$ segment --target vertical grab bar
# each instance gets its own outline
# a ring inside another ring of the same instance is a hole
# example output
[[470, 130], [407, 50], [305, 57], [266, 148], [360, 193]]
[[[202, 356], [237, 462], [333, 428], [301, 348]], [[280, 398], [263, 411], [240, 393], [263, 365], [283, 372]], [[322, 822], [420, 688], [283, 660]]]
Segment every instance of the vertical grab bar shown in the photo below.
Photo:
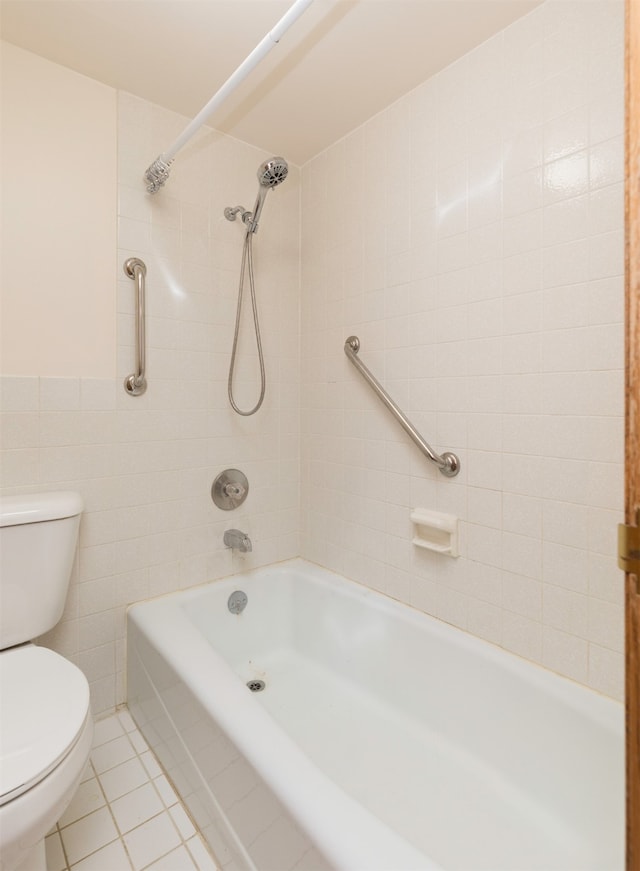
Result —
[[458, 456], [448, 451], [439, 456], [424, 439], [361, 360], [357, 356], [360, 346], [360, 339], [356, 336], [350, 336], [345, 340], [344, 351], [348, 358], [363, 376], [378, 397], [385, 405], [418, 447], [438, 468], [445, 477], [453, 477], [457, 475], [460, 469], [460, 462]]
[[136, 371], [127, 377], [124, 382], [125, 389], [130, 395], [135, 396], [143, 394], [147, 388], [145, 373], [145, 290], [146, 264], [138, 258], [133, 257], [126, 260], [124, 264], [124, 273], [136, 283], [136, 328], [137, 362]]

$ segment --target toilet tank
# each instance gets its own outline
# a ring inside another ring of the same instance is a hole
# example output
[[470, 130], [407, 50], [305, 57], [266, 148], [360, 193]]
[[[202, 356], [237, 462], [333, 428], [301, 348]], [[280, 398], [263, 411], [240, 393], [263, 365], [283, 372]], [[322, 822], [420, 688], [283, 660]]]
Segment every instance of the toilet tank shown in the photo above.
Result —
[[0, 497], [0, 650], [34, 639], [53, 628], [61, 618], [64, 609], [76, 547], [80, 517], [83, 506], [81, 495], [71, 491]]

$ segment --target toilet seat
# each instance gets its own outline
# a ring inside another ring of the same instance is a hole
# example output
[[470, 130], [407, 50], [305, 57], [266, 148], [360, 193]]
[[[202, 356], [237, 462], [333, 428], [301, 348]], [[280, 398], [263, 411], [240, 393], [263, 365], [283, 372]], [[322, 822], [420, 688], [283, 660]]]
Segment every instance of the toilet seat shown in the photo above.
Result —
[[0, 652], [0, 685], [2, 689], [2, 704], [0, 708], [0, 806], [11, 801], [43, 780], [68, 755], [81, 735], [89, 713], [89, 686], [84, 674], [72, 663], [47, 648], [27, 644]]

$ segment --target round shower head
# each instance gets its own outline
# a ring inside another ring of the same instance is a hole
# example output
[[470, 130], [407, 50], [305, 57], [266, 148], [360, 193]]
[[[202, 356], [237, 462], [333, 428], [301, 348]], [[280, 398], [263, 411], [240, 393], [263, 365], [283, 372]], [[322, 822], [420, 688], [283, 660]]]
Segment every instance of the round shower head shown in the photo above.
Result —
[[261, 165], [257, 172], [257, 177], [261, 186], [269, 188], [275, 187], [284, 181], [288, 174], [288, 165], [286, 160], [280, 156], [275, 156]]

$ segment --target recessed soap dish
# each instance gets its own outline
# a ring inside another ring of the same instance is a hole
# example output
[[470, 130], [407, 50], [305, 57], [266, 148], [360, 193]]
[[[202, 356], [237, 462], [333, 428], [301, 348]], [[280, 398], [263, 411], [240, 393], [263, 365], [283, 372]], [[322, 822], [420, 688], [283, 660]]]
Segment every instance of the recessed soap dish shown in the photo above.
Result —
[[412, 540], [414, 545], [445, 555], [458, 558], [458, 518], [453, 515], [419, 508], [413, 510], [410, 516], [414, 526], [414, 534]]

